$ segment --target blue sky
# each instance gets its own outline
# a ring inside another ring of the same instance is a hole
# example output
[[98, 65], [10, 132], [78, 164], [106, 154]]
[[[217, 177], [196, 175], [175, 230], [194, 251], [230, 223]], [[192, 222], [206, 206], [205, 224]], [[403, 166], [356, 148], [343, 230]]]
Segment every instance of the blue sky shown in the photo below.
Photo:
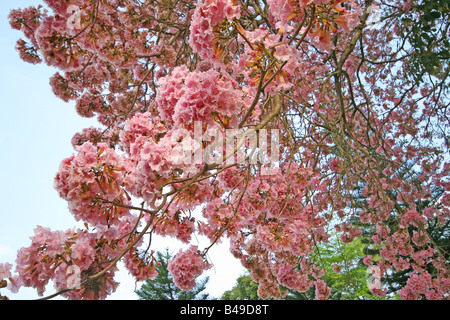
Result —
[[[23, 34], [10, 28], [7, 17], [11, 9], [23, 8], [33, 5], [43, 4], [38, 0], [0, 1], [0, 96], [2, 100], [0, 105], [0, 263], [14, 263], [17, 250], [30, 244], [29, 237], [33, 235], [33, 230], [38, 224], [56, 230], [65, 230], [74, 226], [76, 222], [68, 211], [66, 202], [61, 199], [53, 187], [53, 179], [62, 160], [74, 153], [70, 142], [73, 135], [86, 127], [97, 126], [94, 119], [84, 119], [76, 114], [73, 103], [66, 103], [54, 96], [49, 85], [49, 78], [57, 71], [43, 64], [33, 65], [23, 62], [15, 50], [15, 43]], [[206, 275], [210, 275], [209, 292], [216, 297], [234, 285], [236, 279], [243, 271], [238, 261], [234, 260], [229, 253], [225, 243], [209, 252], [214, 266]], [[122, 271], [116, 279], [122, 283], [116, 293], [110, 297], [114, 299], [137, 299], [134, 293], [135, 283], [126, 271]], [[22, 288], [17, 295], [3, 289], [1, 293], [13, 299], [36, 299], [37, 295], [34, 289]], [[156, 250], [163, 250], [168, 243], [173, 251], [178, 251], [177, 243], [168, 239], [154, 241]], [[53, 286], [49, 285], [46, 294], [54, 293]]]

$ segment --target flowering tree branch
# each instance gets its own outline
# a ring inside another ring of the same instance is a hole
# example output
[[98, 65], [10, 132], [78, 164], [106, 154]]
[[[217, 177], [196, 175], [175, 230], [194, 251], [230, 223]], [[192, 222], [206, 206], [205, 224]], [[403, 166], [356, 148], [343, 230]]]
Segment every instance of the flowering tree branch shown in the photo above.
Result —
[[[449, 226], [448, 104], [448, 66], [445, 59], [430, 60], [428, 66], [419, 64], [431, 57], [443, 57], [448, 16], [441, 7], [442, 14], [420, 1], [332, 0], [202, 1], [79, 1], [45, 0], [49, 11], [40, 6], [13, 10], [9, 17], [12, 28], [22, 31], [26, 40], [18, 40], [17, 47], [21, 59], [34, 64], [43, 62], [58, 70], [49, 82], [56, 97], [73, 102], [79, 116], [98, 119], [99, 128], [87, 128], [73, 136], [74, 154], [62, 161], [55, 178], [55, 189], [68, 204], [68, 210], [84, 227], [59, 232], [37, 226], [29, 247], [19, 249], [14, 276], [10, 264], [0, 264], [0, 285], [16, 292], [21, 286], [34, 287], [41, 296], [51, 281], [57, 289], [57, 294], [72, 299], [104, 299], [119, 286], [114, 277], [119, 260], [137, 281], [155, 278], [157, 261], [143, 237], [156, 234], [174, 238], [191, 246], [177, 253], [168, 267], [177, 286], [187, 291], [195, 285], [195, 279], [212, 265], [206, 254], [220, 239], [230, 240], [230, 250], [259, 284], [258, 294], [263, 298], [282, 298], [284, 287], [302, 292], [314, 287], [316, 299], [326, 299], [331, 295], [319, 246], [337, 232], [345, 243], [370, 232], [368, 249], [377, 251], [376, 257], [367, 255], [363, 263], [378, 270], [382, 279], [399, 269], [410, 276], [398, 291], [403, 299], [449, 298], [448, 249], [437, 240], [429, 225]], [[414, 49], [422, 36], [430, 40], [420, 59]], [[200, 249], [194, 241], [196, 233], [208, 237], [210, 244]], [[388, 290], [380, 283], [369, 288], [374, 295], [385, 296]], [[422, 13], [435, 22], [436, 29], [427, 29]], [[410, 22], [418, 17], [423, 30]], [[415, 70], [422, 70], [420, 75], [409, 76]]]

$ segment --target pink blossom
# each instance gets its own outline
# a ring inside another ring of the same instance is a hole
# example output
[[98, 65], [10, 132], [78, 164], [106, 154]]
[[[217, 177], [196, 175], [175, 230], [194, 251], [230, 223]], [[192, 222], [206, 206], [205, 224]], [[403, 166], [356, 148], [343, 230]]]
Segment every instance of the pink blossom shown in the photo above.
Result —
[[169, 210], [168, 213], [167, 218], [162, 220], [155, 228], [155, 233], [165, 236], [170, 236], [175, 238], [179, 240], [184, 243], [189, 243], [193, 234], [196, 230], [195, 223], [195, 218], [191, 217], [183, 216], [180, 211]]
[[97, 245], [96, 239], [93, 235], [85, 233], [81, 233], [78, 237], [75, 243], [71, 247], [71, 258], [74, 263], [83, 270], [87, 270], [94, 261], [97, 254], [95, 248]]
[[15, 48], [19, 53], [20, 58], [26, 62], [33, 64], [37, 64], [41, 62], [42, 62], [42, 60], [39, 55], [38, 52], [35, 47], [32, 46], [25, 41], [21, 39], [22, 40], [18, 40]]
[[225, 19], [232, 22], [233, 18], [239, 18], [240, 14], [240, 7], [233, 4], [233, 0], [220, 0], [216, 1], [204, 0], [196, 7], [192, 17], [192, 22], [190, 26], [190, 33], [189, 44], [202, 59], [215, 59], [217, 58], [213, 44], [215, 36], [213, 28]]
[[369, 256], [364, 257], [363, 262], [365, 265], [369, 266], [373, 264], [372, 260], [373, 258], [373, 257], [369, 255]]
[[329, 287], [327, 285], [323, 280], [316, 280], [315, 283], [315, 299], [318, 300], [326, 300], [329, 298], [331, 291]]
[[[48, 282], [55, 276], [53, 262], [57, 254], [63, 254], [66, 241], [71, 234], [71, 229], [64, 232], [59, 231], [53, 232], [49, 228], [37, 227], [35, 230], [35, 235], [31, 238], [32, 242], [30, 246], [22, 248], [19, 250], [16, 261], [16, 270], [19, 275], [19, 280], [24, 286], [36, 288], [39, 295], [42, 295]], [[50, 251], [46, 251], [48, 247]]]
[[61, 34], [68, 30], [67, 25], [67, 20], [64, 16], [58, 15], [53, 16], [47, 16], [43, 18], [40, 24], [36, 29], [34, 35], [39, 51], [43, 56], [45, 62], [49, 65], [56, 67], [62, 68], [68, 71], [74, 71], [81, 67], [81, 61], [78, 57], [70, 58], [68, 59], [67, 55], [70, 55], [68, 51], [70, 49], [66, 46], [64, 46]]
[[94, 116], [95, 114], [100, 112], [104, 104], [103, 98], [95, 92], [91, 91], [87, 91], [77, 99], [76, 104], [76, 109], [79, 115], [83, 117], [90, 118]]
[[342, 169], [342, 163], [339, 159], [335, 158], [334, 158], [330, 160], [329, 165], [331, 170], [335, 172], [340, 172]]
[[400, 297], [405, 300], [417, 300], [420, 296], [420, 294], [424, 294], [432, 287], [431, 276], [427, 271], [420, 274], [415, 272], [410, 276], [405, 287], [402, 288], [399, 293]]
[[119, 137], [118, 136], [118, 132], [113, 130], [106, 132], [104, 132], [99, 128], [90, 127], [82, 129], [82, 131], [77, 133], [73, 136], [71, 141], [72, 145], [75, 150], [86, 142], [90, 142], [95, 145], [99, 143], [103, 143], [107, 144], [112, 148], [118, 144]]
[[289, 265], [283, 263], [279, 269], [277, 276], [279, 283], [288, 288], [293, 289], [300, 292], [304, 292], [311, 287], [313, 283], [308, 278], [307, 274], [302, 273], [297, 271]]
[[7, 285], [7, 289], [11, 291], [13, 293], [18, 293], [19, 289], [23, 286], [20, 276], [16, 275], [18, 276], [13, 276], [8, 280], [10, 280]]
[[137, 250], [132, 249], [126, 254], [124, 262], [125, 266], [131, 275], [135, 277], [137, 281], [141, 281], [149, 279], [153, 280], [157, 277], [158, 273], [155, 267], [155, 261], [153, 261], [152, 257], [139, 257]]
[[414, 230], [412, 239], [413, 241], [417, 246], [422, 247], [426, 245], [428, 243], [429, 239], [428, 235], [427, 234], [422, 232], [423, 231], [418, 231]]
[[174, 282], [180, 289], [185, 290], [192, 290], [196, 285], [195, 279], [211, 266], [206, 262], [197, 249], [197, 246], [190, 246], [186, 251], [180, 250], [173, 258], [168, 265], [168, 269], [172, 276], [173, 276]]
[[410, 209], [404, 214], [403, 215], [400, 222], [400, 226], [403, 228], [405, 228], [409, 225], [417, 226], [419, 222], [420, 223], [423, 223], [424, 221], [424, 217], [417, 212], [416, 210]]
[[9, 263], [0, 263], [0, 279], [4, 279], [12, 277], [12, 275], [10, 271], [12, 269], [13, 265]]
[[[101, 224], [108, 224], [116, 222], [120, 217], [130, 212], [122, 207], [116, 207], [108, 202], [118, 201], [128, 203], [123, 187], [127, 183], [125, 177], [127, 173], [128, 163], [117, 155], [114, 150], [109, 148], [106, 144], [100, 143], [96, 146], [89, 142], [87, 142], [77, 148], [78, 154], [64, 160], [61, 165], [54, 182], [55, 189], [59, 192], [60, 196], [69, 202], [69, 209], [74, 215], [77, 220], [81, 219], [94, 225]], [[97, 198], [102, 198], [106, 203], [101, 201], [96, 204]]]
[[293, 289], [297, 288], [297, 282], [299, 278], [297, 272], [289, 265], [283, 264], [279, 269], [277, 277], [279, 282], [281, 283], [288, 288]]
[[341, 266], [337, 264], [333, 264], [333, 271], [336, 273], [340, 273], [342, 269], [342, 266]]
[[274, 57], [280, 60], [281, 61], [287, 61], [292, 58], [293, 54], [292, 49], [288, 46], [285, 44], [281, 44], [283, 45], [277, 46], [274, 48], [276, 49], [275, 52]]
[[[224, 117], [228, 117], [228, 121], [233, 123], [237, 121], [236, 116], [241, 110], [241, 105], [242, 93], [233, 87], [233, 82], [225, 76], [214, 70], [189, 72], [186, 67], [182, 66], [174, 69], [171, 75], [160, 79], [161, 84], [156, 99], [157, 103], [160, 108], [161, 118], [177, 126], [193, 129], [194, 122], [199, 122], [203, 125], [208, 124], [214, 126], [218, 124], [213, 120], [212, 113], [215, 112]], [[182, 83], [186, 83], [185, 87]]]

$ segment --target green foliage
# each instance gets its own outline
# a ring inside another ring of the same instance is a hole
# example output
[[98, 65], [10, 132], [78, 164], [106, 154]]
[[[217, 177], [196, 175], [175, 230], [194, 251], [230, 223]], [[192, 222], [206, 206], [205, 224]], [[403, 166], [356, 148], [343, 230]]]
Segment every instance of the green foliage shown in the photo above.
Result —
[[260, 300], [257, 294], [258, 284], [252, 280], [248, 273], [239, 277], [235, 286], [230, 290], [224, 292], [220, 299], [225, 300]]
[[205, 277], [197, 282], [197, 286], [191, 291], [184, 291], [175, 286], [171, 275], [167, 269], [167, 265], [172, 256], [167, 249], [165, 253], [159, 252], [156, 253], [157, 260], [161, 264], [156, 267], [158, 274], [155, 280], [146, 280], [139, 290], [136, 290], [136, 294], [138, 295], [140, 300], [206, 300], [211, 299], [208, 293], [203, 293], [209, 280], [209, 277]]
[[413, 1], [411, 10], [406, 14], [402, 18], [404, 28], [403, 33], [405, 37], [414, 50], [409, 62], [410, 75], [416, 83], [422, 82], [425, 75], [427, 74], [439, 77], [447, 76], [448, 72], [448, 61], [450, 57], [450, 43], [448, 37], [448, 31], [450, 24], [450, 0], [420, 0], [418, 1]]
[[[331, 238], [329, 243], [326, 243], [320, 251], [325, 269], [327, 282], [331, 289], [332, 298], [341, 299], [354, 299], [365, 294], [364, 289], [367, 289], [366, 280], [366, 270], [359, 265], [358, 262], [364, 255], [363, 251], [364, 247], [359, 238], [350, 243], [343, 243], [337, 235], [336, 235]], [[332, 269], [335, 264], [341, 270], [337, 273], [332, 270]]]

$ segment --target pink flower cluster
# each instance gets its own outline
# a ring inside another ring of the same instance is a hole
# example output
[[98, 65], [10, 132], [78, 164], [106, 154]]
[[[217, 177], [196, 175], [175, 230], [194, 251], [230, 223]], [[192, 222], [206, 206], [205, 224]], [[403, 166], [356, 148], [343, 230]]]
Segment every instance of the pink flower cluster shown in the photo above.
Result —
[[302, 1], [282, 0], [267, 0], [268, 4], [271, 8], [270, 13], [276, 21], [276, 26], [284, 32], [288, 32], [292, 31], [293, 27], [289, 22], [294, 17], [293, 12], [298, 12], [301, 14], [303, 10], [301, 10], [313, 0]]
[[70, 82], [65, 78], [58, 72], [57, 71], [50, 79], [50, 83], [52, 90], [55, 95], [61, 99], [66, 102], [73, 100], [79, 97], [79, 93], [73, 88], [70, 86]]
[[196, 285], [196, 278], [209, 268], [210, 268], [210, 265], [199, 252], [197, 246], [190, 246], [186, 251], [180, 250], [173, 258], [168, 265], [168, 269], [173, 277], [174, 282], [180, 289], [185, 290], [192, 290]]
[[191, 239], [192, 235], [196, 230], [195, 223], [195, 218], [182, 214], [180, 210], [175, 211], [174, 209], [169, 208], [165, 216], [161, 220], [155, 227], [155, 233], [164, 236], [171, 236], [184, 243], [189, 243]]
[[[115, 266], [102, 276], [92, 280], [80, 287], [81, 283], [91, 276], [102, 270], [103, 266], [110, 260], [115, 258], [126, 245], [125, 237], [131, 230], [132, 226], [136, 223], [135, 219], [125, 219], [120, 225], [108, 227], [101, 226], [91, 233], [86, 230], [79, 230], [53, 231], [48, 228], [37, 227], [30, 246], [19, 249], [16, 261], [16, 271], [19, 275], [11, 281], [11, 286], [24, 286], [36, 288], [39, 295], [43, 295], [48, 283], [52, 280], [56, 290], [73, 289], [63, 294], [70, 299], [104, 299], [116, 289], [118, 284], [113, 278], [116, 270]], [[135, 266], [125, 265], [131, 272], [135, 270]]]
[[81, 64], [81, 59], [75, 56], [74, 53], [75, 48], [70, 49], [65, 40], [65, 36], [68, 29], [67, 26], [67, 21], [66, 17], [59, 15], [49, 16], [43, 18], [42, 21], [35, 31], [34, 36], [36, 40], [36, 44], [45, 61], [48, 65], [61, 68], [67, 71], [77, 70]]
[[[324, 275], [323, 271], [314, 267], [309, 257], [314, 251], [314, 241], [326, 241], [329, 237], [324, 228], [325, 220], [318, 216], [319, 212], [315, 206], [299, 204], [298, 200], [305, 196], [305, 192], [314, 185], [314, 173], [312, 169], [298, 164], [282, 165], [267, 176], [260, 176], [256, 179], [251, 179], [246, 186], [242, 173], [238, 170], [231, 169], [225, 174], [218, 175], [219, 181], [216, 188], [228, 196], [223, 197], [221, 192], [203, 208], [203, 217], [208, 218], [208, 224], [203, 226], [200, 231], [212, 240], [217, 236], [218, 229], [226, 228], [226, 234], [231, 238], [231, 250], [236, 257], [240, 259], [244, 267], [250, 270], [252, 279], [259, 283], [258, 295], [263, 298], [273, 297], [278, 298], [283, 295], [280, 285], [300, 291], [305, 292], [315, 284], [313, 279], [318, 280]], [[327, 297], [327, 291], [319, 285], [319, 297]], [[246, 238], [234, 230], [247, 230], [251, 237]], [[232, 204], [240, 201], [239, 209], [235, 210]], [[297, 267], [299, 255], [303, 258], [301, 265]]]
[[69, 4], [80, 5], [83, 3], [82, 0], [76, 0], [70, 3], [64, 1], [56, 0], [44, 0], [45, 3], [52, 9], [61, 15], [65, 16], [67, 13], [67, 9], [69, 5]]
[[335, 227], [337, 231], [341, 232], [340, 238], [344, 243], [348, 243], [353, 241], [356, 238], [360, 237], [362, 233], [362, 230], [350, 224], [346, 223], [342, 223], [341, 225], [336, 225], [336, 227]]
[[331, 291], [331, 290], [323, 280], [318, 280], [316, 281], [315, 282], [315, 296], [316, 300], [327, 300], [330, 295]]
[[400, 227], [405, 228], [408, 226], [413, 226], [417, 227], [417, 226], [422, 224], [426, 221], [424, 217], [415, 210], [409, 210], [407, 211], [402, 216], [400, 222]]
[[278, 271], [277, 278], [280, 284], [290, 289], [295, 290], [299, 292], [304, 292], [308, 290], [313, 284], [312, 280], [308, 276], [306, 273], [295, 270], [291, 265], [282, 264]]
[[139, 150], [142, 146], [143, 140], [152, 139], [157, 140], [157, 137], [165, 134], [167, 130], [161, 121], [157, 118], [153, 118], [151, 114], [149, 112], [145, 113], [137, 113], [130, 119], [125, 122], [124, 126], [124, 130], [120, 132], [120, 146], [129, 156], [132, 161], [140, 159]]
[[158, 117], [153, 118], [149, 112], [142, 114], [138, 113], [132, 118], [126, 121], [123, 130], [120, 134], [120, 146], [128, 157], [132, 169], [126, 179], [127, 183], [127, 191], [132, 195], [142, 198], [149, 203], [153, 203], [160, 196], [162, 187], [174, 176], [173, 170], [176, 168], [183, 171], [183, 175], [198, 170], [189, 161], [185, 161], [185, 157], [190, 155], [184, 152], [181, 142], [179, 141], [185, 140], [189, 143], [192, 139], [190, 136], [192, 132], [172, 130], [168, 132], [164, 124]]
[[139, 256], [139, 252], [133, 248], [125, 255], [124, 262], [125, 265], [130, 274], [135, 277], [137, 281], [142, 281], [150, 279], [153, 280], [158, 276], [158, 273], [155, 266], [155, 261], [153, 260], [153, 256], [147, 257], [148, 256], [142, 257]]
[[334, 158], [330, 160], [328, 166], [329, 164], [330, 169], [334, 172], [340, 172], [342, 170], [343, 166], [342, 162], [341, 160], [337, 158]]
[[193, 129], [194, 122], [198, 121], [205, 125], [218, 125], [214, 118], [214, 114], [218, 114], [222, 118], [223, 122], [228, 122], [232, 126], [236, 126], [237, 116], [241, 110], [242, 104], [242, 92], [234, 88], [235, 81], [228, 76], [220, 73], [212, 69], [205, 71], [196, 71], [190, 72], [185, 65], [174, 69], [171, 74], [160, 79], [161, 86], [158, 91], [156, 101], [159, 107], [161, 119], [177, 127]]
[[13, 266], [12, 264], [8, 263], [0, 263], [0, 280], [12, 277], [12, 275], [10, 271]]
[[41, 12], [42, 6], [38, 6], [37, 8], [31, 7], [25, 9], [13, 10], [10, 13], [8, 17], [9, 18], [11, 27], [14, 29], [22, 31], [26, 37], [31, 43], [27, 43], [25, 40], [21, 39], [17, 40], [16, 50], [18, 50], [21, 59], [25, 61], [30, 63], [35, 64], [42, 62], [41, 58], [38, 51], [38, 47], [36, 39], [34, 35], [34, 31], [39, 25], [41, 20], [47, 15], [46, 12], [47, 11]]
[[85, 128], [80, 132], [76, 133], [72, 138], [71, 142], [74, 149], [82, 145], [86, 142], [90, 142], [96, 145], [99, 143], [103, 143], [107, 144], [112, 148], [118, 144], [119, 136], [119, 132], [113, 130], [104, 132], [100, 128], [88, 127], [90, 128]]
[[240, 6], [236, 6], [234, 0], [203, 0], [196, 8], [193, 14], [190, 26], [190, 34], [189, 43], [195, 52], [199, 55], [201, 59], [216, 59], [217, 57], [213, 43], [216, 36], [214, 32], [214, 27], [224, 21], [224, 19], [231, 21], [235, 18], [240, 18]]
[[60, 196], [69, 202], [69, 209], [76, 219], [85, 221], [95, 226], [102, 225], [109, 225], [118, 222], [121, 217], [129, 214], [129, 210], [114, 205], [113, 202], [124, 203], [128, 203], [128, 199], [123, 187], [126, 183], [126, 179], [127, 173], [130, 168], [129, 164], [107, 145], [101, 142], [95, 147], [91, 142], [87, 142], [77, 148], [78, 153], [63, 161], [55, 178], [54, 185]]
[[[48, 228], [38, 226], [35, 230], [35, 235], [31, 238], [32, 242], [30, 246], [26, 248], [21, 248], [18, 253], [16, 261], [16, 270], [20, 276], [21, 283], [25, 286], [29, 287], [33, 287], [37, 289], [39, 295], [42, 295], [49, 280], [54, 278], [56, 269], [55, 262], [56, 258], [66, 254], [67, 247], [66, 243], [73, 234], [72, 230], [62, 231], [52, 231]], [[61, 267], [57, 269], [61, 272]]]
[[[275, 21], [275, 25], [281, 33], [290, 32], [294, 29], [294, 25], [299, 23], [304, 17], [304, 11], [308, 6], [312, 4], [316, 5], [316, 11], [323, 10], [321, 13], [322, 20], [316, 19], [314, 25], [315, 31], [310, 33], [309, 37], [314, 40], [319, 48], [328, 50], [332, 46], [330, 34], [330, 29], [338, 30], [334, 26], [330, 27], [332, 22], [338, 25], [346, 32], [353, 30], [358, 25], [360, 16], [362, 12], [355, 0], [346, 1], [340, 0], [302, 0], [298, 1], [290, 0], [268, 0], [271, 9], [270, 13]], [[348, 2], [351, 9], [340, 5], [344, 2]]]
[[259, 68], [265, 63], [270, 63], [277, 67], [273, 69], [278, 69], [282, 63], [284, 67], [276, 75], [272, 82], [266, 81], [273, 76], [271, 69], [264, 80], [267, 86], [266, 90], [273, 94], [278, 91], [282, 91], [291, 89], [293, 85], [292, 80], [299, 75], [299, 70], [302, 64], [302, 61], [293, 49], [287, 43], [283, 38], [281, 34], [272, 34], [267, 30], [263, 28], [259, 28], [252, 31], [242, 30], [242, 34], [251, 44], [245, 43], [245, 51], [242, 55], [236, 70], [244, 76], [249, 84], [248, 90], [251, 96], [253, 96], [261, 78], [258, 73], [255, 77], [254, 72], [259, 72]]
[[6, 281], [6, 285], [7, 289], [11, 291], [13, 293], [17, 293], [20, 288], [22, 285], [22, 283], [18, 275], [13, 276], [11, 272], [13, 265], [9, 263], [0, 263], [0, 283], [4, 281]]
[[76, 102], [76, 110], [79, 115], [83, 117], [90, 118], [95, 116], [95, 114], [100, 113], [105, 103], [103, 97], [96, 92], [91, 90], [88, 90], [79, 97]]
[[450, 285], [450, 278], [447, 277], [435, 278], [427, 271], [423, 271], [419, 272], [417, 271], [412, 273], [407, 281], [406, 286], [401, 289], [399, 293], [400, 297], [405, 300], [415, 300], [422, 299], [426, 298], [428, 300], [445, 300], [449, 299]]

